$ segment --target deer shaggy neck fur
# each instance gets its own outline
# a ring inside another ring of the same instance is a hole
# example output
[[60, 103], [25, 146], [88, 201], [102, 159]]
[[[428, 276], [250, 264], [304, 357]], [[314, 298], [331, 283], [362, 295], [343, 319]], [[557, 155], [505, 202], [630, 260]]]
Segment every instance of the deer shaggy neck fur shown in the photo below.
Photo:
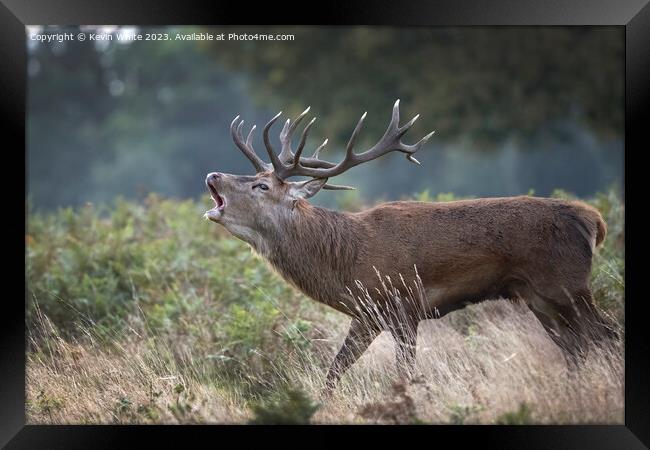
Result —
[[264, 246], [263, 255], [282, 276], [307, 295], [331, 306], [337, 309], [341, 308], [339, 301], [353, 281], [353, 270], [362, 246], [360, 225], [347, 214], [312, 206], [307, 201], [299, 199], [290, 214], [284, 216], [276, 223], [267, 228], [264, 234]]

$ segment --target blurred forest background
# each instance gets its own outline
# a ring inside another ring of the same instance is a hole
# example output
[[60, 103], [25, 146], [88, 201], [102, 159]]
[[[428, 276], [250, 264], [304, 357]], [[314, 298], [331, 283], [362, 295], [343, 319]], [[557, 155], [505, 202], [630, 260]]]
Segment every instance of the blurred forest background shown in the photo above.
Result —
[[[418, 112], [421, 117], [405, 140], [413, 142], [432, 129], [437, 132], [417, 157], [424, 165], [417, 168], [396, 154], [357, 168], [336, 181], [355, 184], [363, 201], [395, 199], [428, 189], [431, 193], [451, 192], [463, 196], [498, 196], [524, 194], [549, 195], [556, 187], [585, 197], [623, 184], [623, 30], [610, 27], [389, 28], [371, 27], [246, 27], [228, 28], [174, 27], [170, 28], [124, 28], [120, 31], [156, 32], [269, 33], [295, 34], [294, 41], [161, 41], [137, 42], [99, 41], [44, 43], [28, 40], [28, 199], [35, 210], [110, 201], [117, 196], [138, 200], [153, 192], [177, 198], [195, 198], [204, 193], [203, 179], [209, 170], [251, 174], [252, 167], [233, 145], [227, 127], [238, 113], [250, 124], [262, 125], [280, 109], [293, 117], [310, 104], [317, 119], [307, 151], [329, 137], [325, 159], [337, 160], [359, 116], [367, 110], [368, 118], [357, 148], [374, 144], [386, 127], [394, 99], [401, 98], [403, 123]], [[344, 194], [324, 192], [314, 201], [331, 206]], [[80, 31], [74, 27], [40, 27], [39, 32]], [[94, 31], [118, 32], [118, 27], [94, 27]], [[259, 132], [255, 141], [258, 153], [264, 152]]]

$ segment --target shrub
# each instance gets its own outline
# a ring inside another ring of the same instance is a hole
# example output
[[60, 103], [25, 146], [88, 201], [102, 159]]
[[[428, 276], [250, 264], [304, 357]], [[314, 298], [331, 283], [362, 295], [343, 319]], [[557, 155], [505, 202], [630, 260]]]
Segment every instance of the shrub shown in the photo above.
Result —
[[502, 425], [525, 425], [533, 423], [532, 412], [529, 406], [525, 402], [521, 402], [517, 410], [505, 413], [500, 416], [496, 419], [496, 423]]
[[473, 417], [483, 409], [479, 406], [469, 405], [449, 405], [450, 413], [449, 423], [455, 425], [462, 425], [472, 421]]
[[249, 423], [260, 425], [275, 425], [279, 424], [290, 425], [298, 425], [309, 424], [312, 416], [318, 410], [319, 405], [315, 403], [302, 391], [298, 389], [290, 389], [277, 397], [252, 406], [254, 417]]

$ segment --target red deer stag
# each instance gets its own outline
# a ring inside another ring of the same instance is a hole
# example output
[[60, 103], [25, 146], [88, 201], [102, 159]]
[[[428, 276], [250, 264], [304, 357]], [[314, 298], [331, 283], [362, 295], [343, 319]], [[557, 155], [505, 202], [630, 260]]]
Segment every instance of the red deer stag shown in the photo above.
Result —
[[[327, 184], [329, 179], [355, 166], [394, 151], [404, 153], [409, 161], [420, 164], [413, 156], [434, 133], [428, 134], [413, 146], [400, 141], [419, 116], [399, 127], [399, 99], [394, 105], [391, 120], [385, 133], [374, 146], [360, 153], [352, 151], [367, 114], [362, 115], [349, 140], [344, 158], [336, 164], [320, 159], [319, 154], [328, 141], [317, 147], [312, 157], [302, 157], [308, 133], [315, 119], [305, 125], [295, 153], [292, 148], [292, 136], [310, 108], [292, 121], [287, 120], [280, 134], [281, 152], [276, 154], [268, 133], [281, 113], [272, 118], [264, 127], [263, 137], [270, 164], [258, 157], [252, 146], [253, 126], [245, 140], [242, 133], [244, 122], [237, 116], [229, 127], [234, 142], [255, 167], [255, 176], [240, 176], [215, 172], [207, 175], [206, 184], [216, 206], [204, 214], [208, 219], [222, 225], [233, 235], [246, 242], [261, 255], [288, 281], [308, 296], [352, 317], [349, 333], [326, 375], [325, 393], [330, 393], [342, 375], [362, 354], [382, 330], [391, 332], [396, 342], [398, 368], [408, 374], [414, 366], [417, 329], [420, 320], [441, 317], [466, 305], [488, 299], [506, 298], [525, 301], [555, 343], [569, 355], [581, 354], [587, 330], [607, 328], [594, 306], [589, 281], [593, 253], [606, 235], [606, 225], [597, 210], [582, 202], [524, 196], [505, 198], [488, 198], [440, 203], [409, 201], [388, 202], [358, 213], [340, 212], [313, 206], [306, 200], [323, 189], [351, 189], [346, 186]], [[394, 315], [397, 300], [375, 295], [371, 309], [386, 320], [367, 320], [368, 305], [361, 306], [349, 288], [362, 284], [370, 295], [380, 291], [382, 282], [377, 273], [394, 279], [419, 277], [426, 293], [423, 301], [399, 305], [400, 315]], [[306, 181], [286, 181], [293, 176], [311, 177]]]

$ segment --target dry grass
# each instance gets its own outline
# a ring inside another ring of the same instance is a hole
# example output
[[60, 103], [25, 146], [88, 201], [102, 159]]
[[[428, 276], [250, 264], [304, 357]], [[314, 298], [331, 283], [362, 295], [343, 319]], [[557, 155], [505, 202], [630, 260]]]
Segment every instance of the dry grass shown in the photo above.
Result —
[[[321, 404], [311, 423], [514, 423], [624, 423], [624, 363], [622, 343], [590, 352], [583, 367], [576, 373], [568, 373], [562, 354], [525, 306], [504, 301], [494, 301], [472, 306], [441, 319], [422, 322], [419, 328], [417, 366], [418, 374], [410, 380], [398, 380], [395, 368], [393, 340], [386, 332], [380, 335], [367, 352], [343, 378], [333, 397]], [[241, 423], [251, 420], [250, 403], [244, 390], [222, 387], [230, 381], [215, 379], [206, 366], [208, 362], [178, 336], [174, 338], [177, 347], [172, 349], [163, 337], [148, 334], [146, 329], [134, 330], [125, 336], [102, 337], [100, 342], [89, 329], [83, 342], [72, 344], [63, 340], [46, 318], [41, 316], [38, 338], [33, 339], [34, 350], [29, 353], [27, 372], [28, 422], [33, 423]], [[277, 386], [299, 386], [309, 397], [317, 399], [322, 386], [325, 368], [344, 337], [346, 318], [334, 316], [333, 331], [308, 350], [298, 351], [271, 365], [274, 379], [283, 379]], [[239, 381], [265, 376], [263, 372], [252, 370]], [[46, 347], [38, 347], [36, 342], [47, 342]]]

